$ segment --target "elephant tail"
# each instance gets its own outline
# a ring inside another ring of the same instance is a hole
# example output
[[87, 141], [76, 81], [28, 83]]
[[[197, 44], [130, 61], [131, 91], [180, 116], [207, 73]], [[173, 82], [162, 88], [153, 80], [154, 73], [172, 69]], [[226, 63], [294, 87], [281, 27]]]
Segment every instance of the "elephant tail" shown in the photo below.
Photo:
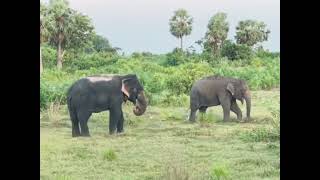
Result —
[[77, 117], [76, 110], [73, 106], [72, 101], [72, 92], [74, 85], [73, 85], [68, 89], [67, 96], [67, 105], [69, 112], [71, 121], [73, 122], [77, 122]]
[[67, 94], [67, 105], [70, 112], [71, 109], [71, 98], [72, 100], [71, 92], [73, 88], [74, 85], [73, 85], [68, 89]]

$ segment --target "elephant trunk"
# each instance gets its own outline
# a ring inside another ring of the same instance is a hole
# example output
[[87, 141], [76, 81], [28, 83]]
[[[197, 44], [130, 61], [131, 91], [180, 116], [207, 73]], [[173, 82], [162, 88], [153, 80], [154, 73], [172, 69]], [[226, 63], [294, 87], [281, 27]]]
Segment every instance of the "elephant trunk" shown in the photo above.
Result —
[[247, 90], [245, 94], [244, 98], [246, 102], [246, 109], [247, 111], [246, 110], [247, 115], [247, 119], [250, 119], [251, 103], [251, 96], [249, 90]]
[[138, 95], [135, 107], [133, 111], [133, 112], [136, 116], [140, 116], [140, 115], [144, 114], [144, 111], [145, 113], [147, 107], [147, 103], [146, 98], [143, 91], [141, 91]]

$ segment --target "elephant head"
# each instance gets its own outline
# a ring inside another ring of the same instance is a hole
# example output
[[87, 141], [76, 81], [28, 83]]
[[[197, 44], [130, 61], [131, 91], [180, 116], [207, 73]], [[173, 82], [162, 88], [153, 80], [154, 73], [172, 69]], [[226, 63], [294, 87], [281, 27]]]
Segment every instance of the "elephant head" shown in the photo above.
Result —
[[133, 112], [136, 116], [139, 116], [143, 114], [146, 110], [147, 106], [147, 102], [146, 98], [144, 94], [144, 90], [137, 78], [136, 75], [126, 75], [122, 80], [122, 92], [128, 97], [125, 97], [135, 105], [135, 109], [134, 107]]
[[243, 104], [243, 98], [246, 102], [247, 116], [248, 119], [250, 119], [251, 103], [251, 94], [249, 89], [248, 86], [244, 80], [234, 80], [227, 83], [227, 90], [231, 93], [232, 97], [233, 97], [238, 100]]

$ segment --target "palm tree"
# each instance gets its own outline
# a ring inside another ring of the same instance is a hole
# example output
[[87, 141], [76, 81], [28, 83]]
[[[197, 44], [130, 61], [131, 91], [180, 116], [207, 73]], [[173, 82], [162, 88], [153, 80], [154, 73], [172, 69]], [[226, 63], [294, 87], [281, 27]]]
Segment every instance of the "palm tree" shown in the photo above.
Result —
[[46, 6], [44, 4], [40, 3], [40, 75], [43, 71], [43, 63], [42, 56], [41, 45], [42, 43], [47, 41], [49, 36], [49, 33], [45, 25], [46, 21], [47, 20], [45, 16], [46, 16], [47, 10]]
[[179, 39], [180, 39], [180, 47], [182, 51], [183, 49], [183, 36], [191, 35], [193, 18], [188, 15], [186, 10], [182, 9], [178, 9], [178, 10], [174, 12], [174, 16], [171, 18], [169, 23], [170, 27], [170, 31], [172, 35]]
[[87, 16], [80, 13], [75, 10], [70, 8], [67, 0], [50, 0], [48, 7], [48, 13], [46, 27], [50, 33], [50, 44], [57, 48], [57, 68], [62, 70], [63, 57], [67, 49], [68, 50], [78, 48], [82, 48], [92, 38], [94, 28], [92, 24], [91, 19]]
[[51, 33], [50, 40], [51, 44], [54, 44], [57, 48], [57, 68], [60, 69], [62, 68], [62, 60], [64, 53], [64, 47], [66, 43], [66, 39], [69, 22], [69, 17], [71, 13], [71, 9], [69, 8], [69, 4], [67, 0], [51, 0], [49, 1], [48, 12], [48, 18], [50, 19], [50, 23], [47, 24], [50, 32]]

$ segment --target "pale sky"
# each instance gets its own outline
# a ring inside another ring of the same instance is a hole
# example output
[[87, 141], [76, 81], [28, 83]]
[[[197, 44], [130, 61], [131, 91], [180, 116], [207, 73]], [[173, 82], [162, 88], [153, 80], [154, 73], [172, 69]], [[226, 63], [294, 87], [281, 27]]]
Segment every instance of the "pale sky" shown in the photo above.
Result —
[[172, 51], [175, 47], [179, 46], [179, 40], [172, 36], [169, 30], [169, 20], [172, 16], [174, 11], [180, 8], [185, 8], [193, 18], [193, 29], [190, 35], [184, 38], [184, 47], [186, 48], [192, 45], [199, 47], [193, 43], [202, 38], [206, 32], [209, 19], [217, 12], [223, 12], [227, 13], [227, 19], [230, 25], [228, 39], [234, 40], [236, 26], [240, 20], [252, 19], [262, 21], [266, 23], [271, 32], [269, 35], [269, 40], [262, 45], [272, 51], [280, 51], [280, 0], [69, 0], [71, 8], [75, 9], [89, 16], [92, 20], [95, 27], [95, 31], [99, 34], [105, 36], [113, 46], [122, 48], [125, 53], [148, 51], [154, 53], [166, 53]]

